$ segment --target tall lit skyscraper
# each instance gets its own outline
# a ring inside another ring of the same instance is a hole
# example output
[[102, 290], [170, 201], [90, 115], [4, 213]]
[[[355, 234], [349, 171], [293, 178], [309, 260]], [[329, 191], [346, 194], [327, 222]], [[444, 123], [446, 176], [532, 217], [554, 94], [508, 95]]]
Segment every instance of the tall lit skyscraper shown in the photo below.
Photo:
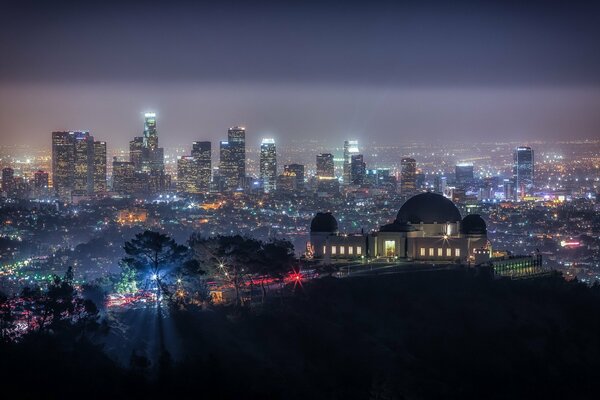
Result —
[[359, 154], [355, 154], [351, 156], [351, 161], [350, 166], [351, 174], [350, 183], [356, 185], [360, 185], [364, 183], [366, 172], [366, 165], [363, 159], [363, 155]]
[[227, 141], [221, 141], [220, 144], [219, 177], [222, 182], [219, 186], [226, 190], [230, 190], [235, 189], [239, 187], [239, 181], [237, 173], [237, 165], [232, 158], [232, 153], [230, 143]]
[[358, 144], [358, 140], [344, 140], [344, 151], [343, 158], [344, 156], [343, 173], [343, 181], [345, 185], [349, 184], [353, 182], [352, 176], [351, 157], [359, 153]]
[[156, 123], [156, 114], [153, 112], [146, 112], [144, 115], [144, 126], [143, 141], [144, 147], [153, 150], [158, 148], [158, 137]]
[[400, 185], [402, 194], [410, 194], [416, 190], [416, 160], [411, 158], [403, 158], [401, 161], [401, 180]]
[[276, 189], [277, 170], [276, 151], [276, 147], [274, 139], [268, 138], [264, 138], [261, 143], [260, 158], [260, 175], [263, 185], [263, 190], [267, 193]]
[[52, 174], [53, 188], [55, 195], [61, 198], [69, 198], [73, 187], [74, 171], [74, 152], [75, 148], [74, 143], [74, 132], [60, 131], [58, 132], [52, 132]]
[[72, 195], [83, 196], [93, 192], [93, 165], [94, 159], [93, 154], [94, 148], [93, 137], [89, 135], [89, 132], [75, 132], [74, 137], [74, 174]]
[[233, 127], [228, 130], [228, 141], [220, 141], [220, 150], [219, 177], [222, 181], [222, 187], [226, 190], [233, 190], [244, 187], [246, 174], [245, 167], [245, 127]]
[[72, 195], [83, 196], [106, 191], [106, 142], [95, 142], [93, 137], [86, 131], [72, 131], [70, 132], [52, 132], [52, 160], [54, 193], [59, 197], [69, 199]]
[[102, 141], [93, 141], [93, 193], [97, 194], [107, 192], [107, 153], [106, 142]]
[[534, 150], [530, 147], [519, 146], [515, 149], [514, 153], [513, 176], [513, 182], [514, 180], [517, 196], [522, 198], [533, 193], [534, 185]]
[[191, 156], [196, 159], [198, 171], [198, 188], [203, 191], [208, 191], [210, 188], [212, 167], [211, 158], [211, 141], [196, 141], [198, 142], [193, 142]]
[[290, 164], [284, 166], [284, 173], [293, 174], [295, 175], [296, 179], [296, 189], [299, 190], [303, 190], [304, 188], [304, 178], [305, 170], [304, 165], [298, 164]]
[[317, 177], [321, 179], [331, 179], [335, 177], [334, 162], [334, 156], [330, 153], [323, 153], [316, 156]]
[[228, 130], [228, 140], [232, 166], [235, 166], [236, 170], [237, 183], [237, 187], [243, 187], [245, 182], [246, 173], [246, 169], [245, 165], [246, 161], [245, 142], [245, 134], [246, 132], [244, 127], [235, 126]]

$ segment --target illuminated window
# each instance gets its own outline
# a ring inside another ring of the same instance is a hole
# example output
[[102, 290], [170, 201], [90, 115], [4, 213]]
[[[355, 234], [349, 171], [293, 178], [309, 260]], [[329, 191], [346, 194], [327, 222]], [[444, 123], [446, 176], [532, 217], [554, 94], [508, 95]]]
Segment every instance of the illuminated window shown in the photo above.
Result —
[[456, 257], [460, 257], [460, 248], [456, 248], [455, 251], [455, 255]]
[[387, 257], [391, 257], [395, 256], [395, 241], [391, 240], [392, 241], [387, 241], [387, 239], [384, 243], [384, 248], [385, 256]]
[[420, 248], [420, 256], [425, 256], [426, 254], [426, 249], [424, 248]]
[[323, 254], [326, 254], [327, 250], [326, 252], [326, 247], [324, 244], [323, 249]]
[[361, 255], [362, 253], [362, 249], [361, 247], [357, 247], [356, 249], [356, 253], [357, 255]]
[[440, 257], [444, 256], [443, 255], [443, 248], [438, 248], [437, 255]]
[[446, 255], [447, 257], [451, 257], [452, 255], [452, 250], [451, 248], [447, 248], [446, 251]]
[[434, 248], [429, 248], [429, 256], [432, 257], [435, 255], [434, 250]]
[[340, 246], [339, 251], [341, 255], [344, 255], [345, 253], [345, 246]]
[[331, 246], [331, 254], [333, 255], [337, 254], [337, 247], [335, 246]]
[[353, 255], [353, 248], [354, 250], [353, 246], [349, 246], [348, 249], [348, 253], [349, 255]]

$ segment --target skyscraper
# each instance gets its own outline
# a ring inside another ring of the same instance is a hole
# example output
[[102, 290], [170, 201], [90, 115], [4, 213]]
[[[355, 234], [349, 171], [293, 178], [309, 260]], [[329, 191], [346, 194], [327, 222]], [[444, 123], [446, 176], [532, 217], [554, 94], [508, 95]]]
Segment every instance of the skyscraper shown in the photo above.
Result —
[[330, 153], [323, 153], [316, 156], [317, 176], [320, 179], [331, 179], [335, 177], [334, 162], [334, 156]]
[[115, 157], [112, 164], [113, 168], [112, 183], [112, 190], [122, 195], [130, 195], [135, 193], [135, 165], [133, 162], [119, 161]]
[[275, 190], [276, 186], [277, 172], [276, 147], [274, 139], [264, 138], [261, 143], [260, 158], [260, 175], [263, 185], [263, 191], [268, 192]]
[[72, 195], [83, 196], [93, 192], [93, 165], [94, 159], [93, 154], [94, 148], [93, 137], [89, 135], [89, 132], [74, 132], [74, 171]]
[[238, 188], [239, 184], [239, 181], [237, 173], [237, 164], [234, 162], [230, 143], [227, 141], [221, 141], [220, 144], [219, 177], [221, 181], [220, 187], [221, 187], [225, 190], [230, 190]]
[[68, 199], [72, 196], [83, 196], [106, 191], [106, 142], [95, 142], [93, 137], [86, 131], [52, 132], [52, 153], [53, 183], [54, 193], [59, 197]]
[[198, 174], [198, 188], [202, 191], [208, 191], [210, 188], [212, 167], [211, 158], [211, 141], [198, 141], [193, 143], [191, 156], [195, 158], [197, 162]]
[[402, 194], [410, 194], [416, 190], [416, 160], [411, 158], [403, 158], [401, 161], [401, 182], [400, 182]]
[[69, 198], [73, 187], [74, 169], [74, 132], [61, 131], [59, 132], [52, 132], [52, 174], [53, 188], [55, 195], [61, 198]]
[[514, 154], [513, 175], [513, 180], [515, 184], [516, 194], [519, 198], [522, 198], [533, 193], [534, 183], [534, 150], [530, 147], [520, 147], [515, 148]]
[[343, 182], [347, 185], [353, 182], [352, 178], [351, 156], [359, 153], [358, 144], [358, 140], [344, 140], [344, 151], [343, 158], [344, 156], [343, 173]]
[[199, 183], [199, 176], [198, 160], [192, 156], [183, 156], [178, 158], [177, 163], [177, 191], [180, 193], [194, 194], [200, 192]]
[[363, 184], [364, 182], [366, 171], [366, 165], [363, 159], [363, 155], [359, 154], [355, 154], [351, 156], [351, 161], [350, 165], [351, 175], [350, 181], [352, 184], [359, 185]]
[[158, 137], [156, 123], [156, 114], [153, 112], [146, 112], [144, 115], [144, 122], [143, 143], [145, 148], [149, 149], [154, 150], [158, 148]]
[[144, 137], [134, 137], [134, 139], [129, 142], [129, 146], [130, 162], [132, 162], [136, 171], [141, 171], [143, 162], [144, 154], [143, 156], [144, 150]]
[[246, 160], [245, 149], [245, 128], [236, 126], [228, 129], [228, 140], [232, 167], [235, 166], [236, 176], [231, 177], [233, 181], [237, 177], [237, 182], [236, 187], [243, 187], [245, 182], [246, 173], [245, 164]]
[[93, 193], [97, 194], [107, 192], [107, 155], [106, 142], [102, 141], [93, 141]]
[[284, 166], [284, 173], [292, 174], [293, 173], [295, 175], [296, 179], [296, 189], [299, 190], [303, 190], [304, 186], [304, 165], [298, 164], [290, 164]]

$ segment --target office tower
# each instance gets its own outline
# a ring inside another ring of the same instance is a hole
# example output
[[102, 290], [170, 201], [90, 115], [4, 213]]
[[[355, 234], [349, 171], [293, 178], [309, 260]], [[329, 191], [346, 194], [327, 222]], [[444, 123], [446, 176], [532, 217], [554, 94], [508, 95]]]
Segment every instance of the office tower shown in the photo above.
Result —
[[292, 172], [295, 176], [296, 180], [296, 185], [295, 185], [297, 190], [303, 190], [304, 188], [304, 165], [298, 164], [290, 164], [284, 166], [284, 173], [292, 174]]
[[86, 131], [72, 131], [68, 132], [52, 132], [52, 153], [53, 183], [54, 192], [57, 196], [68, 199], [72, 196], [83, 196], [106, 191], [106, 142], [95, 142], [93, 137]]
[[122, 195], [130, 195], [134, 193], [135, 185], [135, 165], [133, 162], [119, 161], [114, 157], [112, 165], [113, 169], [112, 176], [112, 190]]
[[14, 192], [15, 188], [15, 184], [14, 171], [12, 168], [8, 167], [2, 169], [2, 191], [7, 193], [7, 195], [9, 195]]
[[455, 166], [455, 180], [457, 184], [465, 184], [472, 183], [474, 179], [474, 169], [473, 164], [469, 163], [460, 163]]
[[197, 158], [190, 156], [183, 156], [178, 158], [177, 163], [177, 191], [180, 193], [185, 193], [192, 194], [200, 192], [199, 183], [199, 167]]
[[416, 160], [409, 158], [403, 158], [401, 161], [401, 182], [400, 182], [402, 194], [410, 194], [416, 190]]
[[191, 155], [196, 159], [198, 166], [198, 186], [199, 190], [204, 191], [210, 190], [212, 166], [211, 159], [211, 141], [198, 141], [193, 143]]
[[268, 192], [275, 190], [276, 186], [277, 172], [276, 147], [274, 139], [268, 138], [264, 138], [261, 143], [260, 158], [260, 176], [263, 186], [263, 191]]
[[134, 139], [129, 142], [129, 146], [130, 162], [132, 162], [136, 171], [141, 171], [143, 162], [144, 154], [143, 156], [144, 150], [144, 137], [134, 137]]
[[514, 200], [516, 196], [516, 194], [514, 188], [514, 181], [510, 179], [504, 179], [503, 182], [504, 199], [507, 200]]
[[230, 190], [239, 188], [239, 183], [237, 165], [234, 161], [232, 155], [231, 147], [228, 141], [220, 141], [219, 178], [221, 182], [219, 186], [224, 190]]
[[94, 149], [93, 138], [89, 134], [89, 132], [74, 132], [74, 171], [72, 195], [83, 196], [93, 192], [93, 163], [94, 159], [93, 154]]
[[49, 179], [49, 175], [46, 171], [39, 170], [34, 173], [34, 177], [33, 181], [34, 185], [34, 195], [37, 197], [46, 196], [48, 193]]
[[344, 140], [344, 151], [343, 155], [344, 159], [343, 170], [343, 183], [347, 185], [353, 182], [352, 175], [351, 159], [352, 155], [355, 155], [359, 153], [358, 144], [358, 140]]
[[93, 141], [93, 193], [97, 194], [107, 192], [107, 157], [106, 142], [102, 141]]
[[151, 150], [154, 150], [158, 148], [158, 137], [156, 123], [156, 114], [152, 112], [148, 112], [144, 114], [144, 122], [143, 143], [144, 147]]
[[316, 156], [317, 174], [318, 179], [332, 179], [335, 177], [334, 170], [334, 159], [332, 153], [323, 153]]
[[237, 187], [243, 187], [245, 183], [246, 171], [245, 164], [246, 160], [245, 149], [245, 127], [235, 127], [228, 129], [228, 141], [230, 148], [231, 158], [231, 162], [235, 165], [237, 173]]
[[74, 171], [74, 132], [60, 131], [62, 132], [52, 132], [52, 172], [53, 190], [56, 196], [63, 198], [69, 198], [73, 187]]
[[[156, 114], [152, 112], [146, 112], [144, 116], [143, 148], [142, 149], [142, 165], [141, 170], [155, 176], [161, 175], [161, 171], [164, 171], [164, 148], [159, 147]], [[158, 190], [165, 189], [161, 187], [156, 189]]]
[[351, 161], [350, 165], [351, 169], [351, 175], [350, 179], [352, 184], [359, 185], [363, 184], [365, 179], [366, 169], [366, 165], [363, 159], [363, 155], [357, 154], [351, 156]]
[[533, 194], [534, 182], [534, 151], [529, 147], [517, 147], [514, 152], [513, 179], [516, 190], [515, 194], [521, 198]]

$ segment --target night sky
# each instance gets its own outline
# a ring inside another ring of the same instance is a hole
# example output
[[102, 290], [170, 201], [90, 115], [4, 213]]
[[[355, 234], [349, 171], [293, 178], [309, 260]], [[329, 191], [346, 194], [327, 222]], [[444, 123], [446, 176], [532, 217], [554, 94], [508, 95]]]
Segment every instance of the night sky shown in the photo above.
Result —
[[112, 147], [125, 146], [132, 136], [141, 134], [143, 110], [157, 111], [160, 140], [166, 146], [187, 145], [194, 140], [223, 140], [228, 127], [238, 124], [247, 125], [249, 144], [259, 143], [261, 136], [273, 136], [283, 145], [307, 139], [320, 139], [330, 145], [349, 137], [382, 144], [455, 137], [462, 140], [593, 138], [600, 134], [600, 5], [589, 2], [455, 2], [451, 1], [379, 2], [254, 2], [217, 1], [211, 2], [49, 2], [1, 1], [0, 22], [0, 144], [27, 143], [49, 146], [51, 130], [86, 129]]

